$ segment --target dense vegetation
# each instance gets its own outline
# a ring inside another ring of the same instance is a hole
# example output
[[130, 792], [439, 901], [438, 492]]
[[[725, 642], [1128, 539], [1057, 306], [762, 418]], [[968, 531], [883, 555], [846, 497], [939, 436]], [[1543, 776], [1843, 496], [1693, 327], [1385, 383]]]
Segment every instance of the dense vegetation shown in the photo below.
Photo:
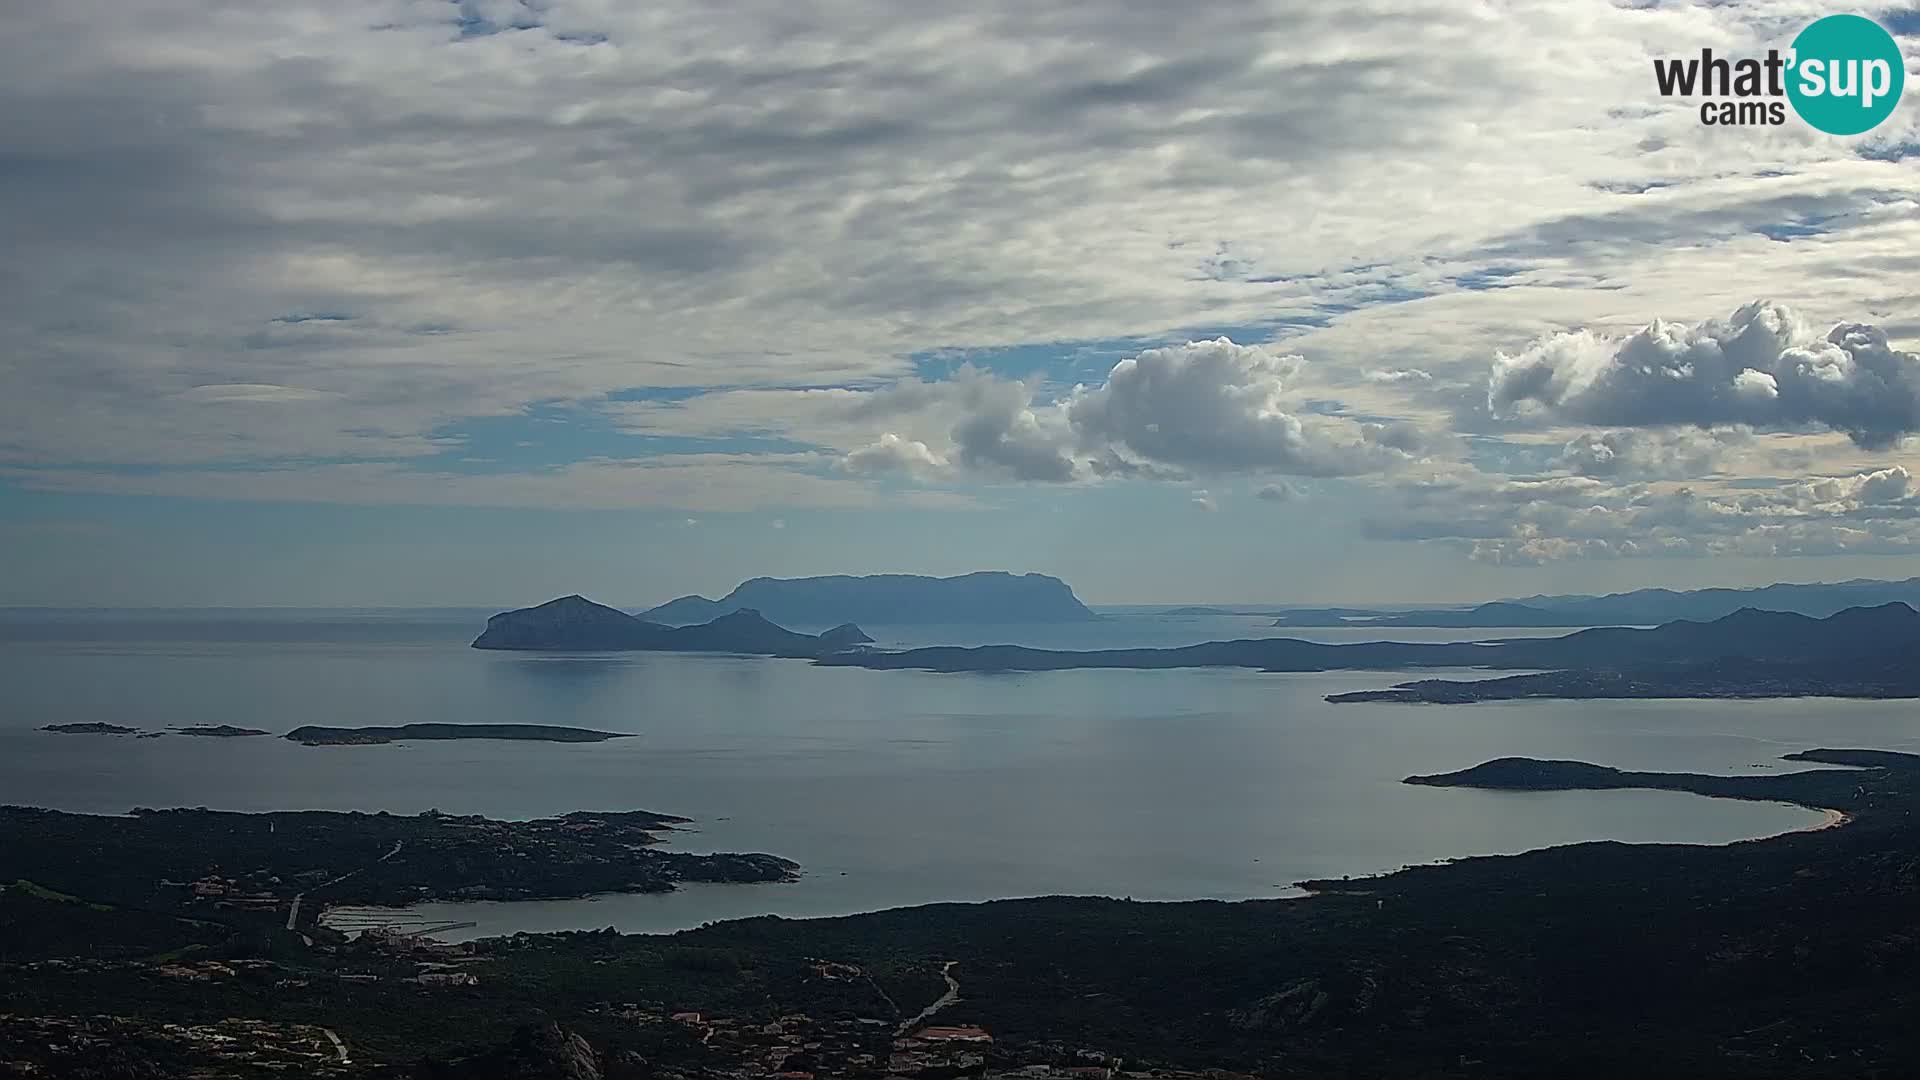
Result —
[[[1794, 758], [1843, 768], [1736, 777], [1624, 772], [1577, 763], [1506, 759], [1417, 783], [1521, 789], [1653, 787], [1839, 809], [1853, 819], [1847, 826], [1719, 847], [1598, 843], [1412, 869], [1378, 878], [1310, 883], [1319, 895], [1304, 901], [1149, 903], [1071, 897], [927, 907], [827, 920], [746, 919], [668, 937], [572, 934], [495, 939], [467, 964], [478, 986], [433, 990], [411, 981], [412, 962], [372, 947], [274, 938], [217, 946], [200, 955], [264, 955], [268, 968], [184, 986], [146, 963], [13, 966], [0, 981], [0, 1014], [55, 1015], [106, 1012], [207, 1024], [228, 1017], [328, 1026], [352, 1045], [361, 1064], [394, 1063], [393, 1076], [494, 1077], [539, 1049], [593, 1048], [609, 1074], [673, 1076], [723, 1064], [680, 1027], [624, 1020], [631, 1011], [687, 1010], [758, 1021], [795, 1013], [894, 1020], [940, 994], [939, 966], [950, 960], [963, 993], [941, 1022], [984, 1024], [1005, 1053], [1020, 1047], [1091, 1049], [1136, 1061], [1255, 1069], [1269, 1076], [1616, 1077], [1621, 1075], [1898, 1077], [1920, 1068], [1920, 1037], [1910, 1019], [1920, 1007], [1920, 757], [1872, 751], [1812, 751]], [[547, 1018], [568, 1029], [525, 1028]]]
[[136, 811], [125, 819], [0, 806], [0, 881], [24, 880], [61, 893], [120, 907], [199, 916], [218, 911], [277, 910], [283, 920], [292, 897], [308, 895], [307, 919], [320, 903], [402, 904], [425, 899], [572, 897], [596, 892], [668, 890], [678, 881], [768, 882], [786, 879], [799, 869], [789, 861], [761, 854], [686, 854], [653, 849], [658, 833], [685, 819], [642, 811], [570, 814], [560, 818], [515, 822], [431, 813], [415, 816], [310, 811], [250, 814], [195, 810]]

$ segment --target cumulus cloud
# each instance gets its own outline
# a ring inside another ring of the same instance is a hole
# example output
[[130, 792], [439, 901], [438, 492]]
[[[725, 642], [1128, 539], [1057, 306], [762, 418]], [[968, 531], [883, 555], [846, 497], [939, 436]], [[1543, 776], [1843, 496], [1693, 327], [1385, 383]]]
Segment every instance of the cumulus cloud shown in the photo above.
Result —
[[1295, 486], [1282, 482], [1264, 484], [1255, 491], [1255, 497], [1264, 501], [1273, 502], [1288, 502], [1300, 497], [1300, 492]]
[[1388, 471], [1420, 457], [1431, 440], [1412, 423], [1365, 421], [1307, 411], [1290, 391], [1289, 382], [1305, 363], [1300, 357], [1221, 338], [1147, 350], [1116, 363], [1104, 380], [1045, 400], [1026, 381], [1002, 379], [969, 367], [944, 381], [907, 381], [869, 392], [846, 392], [808, 398], [817, 407], [810, 428], [818, 438], [837, 438], [845, 428], [884, 423], [893, 428], [847, 452], [844, 462], [849, 470], [980, 475], [1038, 482], [1064, 482], [1101, 477], [1183, 478], [1233, 472], [1333, 476]]
[[1288, 381], [1304, 366], [1303, 358], [1256, 346], [1243, 346], [1223, 338], [1146, 351], [1117, 363], [1101, 386], [1077, 388], [1066, 405], [1068, 419], [1083, 444], [1109, 447], [1121, 455], [1198, 471], [1266, 469], [1299, 475], [1334, 476], [1382, 470], [1404, 461], [1417, 450], [1417, 436], [1399, 425], [1362, 424], [1288, 410]]
[[1843, 432], [1864, 449], [1885, 449], [1920, 427], [1920, 357], [1891, 347], [1887, 334], [1876, 326], [1848, 322], [1823, 333], [1811, 322], [1787, 307], [1764, 301], [1745, 305], [1726, 319], [1690, 324], [1656, 321], [1623, 340], [1589, 330], [1553, 335], [1514, 355], [1497, 354], [1489, 382], [1488, 403], [1496, 414], [1536, 412], [1558, 419], [1624, 427], [1736, 424], [1772, 431], [1822, 428]]
[[946, 381], [905, 380], [875, 391], [846, 391], [814, 397], [813, 437], [828, 439], [877, 424], [900, 424], [913, 429], [912, 435], [892, 430], [846, 454], [845, 467], [857, 472], [902, 471], [926, 476], [971, 474], [1036, 482], [1064, 482], [1080, 476], [1084, 468], [1071, 457], [1067, 426], [1057, 406], [1035, 403], [1033, 391], [1023, 381], [1000, 379], [968, 366]]
[[937, 472], [946, 468], [948, 463], [944, 457], [935, 453], [923, 442], [903, 438], [895, 433], [889, 432], [882, 435], [879, 440], [848, 453], [842, 462], [847, 470], [858, 473], [915, 472]]

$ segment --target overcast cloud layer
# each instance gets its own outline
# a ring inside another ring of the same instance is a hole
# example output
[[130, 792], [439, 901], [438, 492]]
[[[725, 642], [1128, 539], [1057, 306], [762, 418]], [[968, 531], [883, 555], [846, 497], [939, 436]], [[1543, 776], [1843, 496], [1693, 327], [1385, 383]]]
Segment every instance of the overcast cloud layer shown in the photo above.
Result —
[[[1038, 486], [1068, 499], [1132, 484], [1169, 486], [1196, 512], [1265, 506], [1273, 521], [1437, 548], [1500, 565], [1595, 557], [1903, 553], [1913, 550], [1920, 396], [1920, 106], [1910, 99], [1871, 136], [1836, 140], [1801, 125], [1721, 130], [1653, 91], [1651, 57], [1763, 52], [1829, 9], [1786, 0], [1725, 4], [1415, 0], [1177, 5], [868, 2], [628, 5], [584, 0], [346, 0], [242, 4], [195, 0], [69, 0], [10, 11], [0, 60], [0, 480], [15, 491], [320, 503], [722, 513], [805, 507], [975, 513]], [[1876, 8], [1920, 69], [1920, 15]]]

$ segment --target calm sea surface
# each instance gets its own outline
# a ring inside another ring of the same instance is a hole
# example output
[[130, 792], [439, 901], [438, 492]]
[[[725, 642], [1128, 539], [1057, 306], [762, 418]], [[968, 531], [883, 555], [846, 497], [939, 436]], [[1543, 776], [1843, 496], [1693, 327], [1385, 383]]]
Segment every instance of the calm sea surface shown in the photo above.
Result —
[[[0, 611], [0, 802], [114, 814], [139, 806], [470, 812], [517, 819], [583, 809], [653, 809], [696, 819], [673, 843], [683, 850], [771, 851], [802, 863], [804, 880], [784, 886], [692, 886], [674, 894], [545, 903], [430, 906], [427, 916], [479, 921], [478, 933], [570, 928], [674, 930], [732, 916], [841, 914], [917, 903], [1066, 893], [1161, 899], [1272, 897], [1304, 878], [1377, 872], [1412, 863], [1595, 839], [1720, 843], [1818, 824], [1808, 810], [1653, 792], [1510, 794], [1402, 786], [1403, 775], [1457, 769], [1500, 755], [1574, 758], [1627, 768], [1730, 772], [1789, 767], [1778, 755], [1817, 745], [1914, 749], [1920, 742], [1920, 706], [1907, 702], [1529, 702], [1450, 707], [1324, 704], [1324, 694], [1397, 682], [1393, 673], [1267, 674], [1231, 670], [1062, 672], [996, 676], [817, 668], [799, 661], [660, 654], [527, 656], [466, 649], [486, 612], [69, 613]], [[117, 738], [40, 733], [42, 724], [87, 721], [151, 728], [203, 723], [269, 728], [434, 721], [561, 724], [637, 733], [639, 738], [589, 745], [473, 741], [307, 749], [279, 739]], [[1444, 640], [1526, 632], [1405, 630], [1272, 631], [1250, 616], [1167, 618], [1126, 611], [1099, 623], [1062, 627], [868, 628], [887, 645], [1010, 641], [1066, 648], [1173, 644], [1274, 633], [1330, 639]]]

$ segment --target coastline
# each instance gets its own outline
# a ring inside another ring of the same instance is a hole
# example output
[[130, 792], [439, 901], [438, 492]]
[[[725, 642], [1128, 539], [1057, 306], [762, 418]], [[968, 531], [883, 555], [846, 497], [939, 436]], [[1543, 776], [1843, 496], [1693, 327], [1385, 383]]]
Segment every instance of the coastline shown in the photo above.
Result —
[[[1265, 891], [1216, 892], [1140, 899], [1119, 893], [1033, 892], [988, 896], [966, 895], [821, 903], [771, 911], [759, 903], [772, 895], [762, 889], [741, 889], [742, 884], [793, 884], [805, 879], [828, 880], [803, 871], [791, 881], [773, 883], [685, 882], [666, 892], [599, 892], [580, 896], [506, 899], [436, 900], [385, 910], [404, 920], [460, 923], [462, 930], [453, 936], [438, 939], [453, 943], [534, 934], [585, 932], [610, 927], [625, 935], [647, 936], [670, 935], [706, 927], [763, 918], [791, 921], [855, 918], [959, 904], [1014, 904], [1061, 899], [1077, 901], [1132, 901], [1155, 904], [1295, 902], [1324, 896], [1369, 895], [1371, 884], [1403, 873], [1436, 869], [1474, 860], [1522, 858], [1592, 845], [1618, 845], [1648, 848], [1675, 847], [1721, 850], [1832, 829], [1852, 823], [1854, 817], [1841, 811], [1780, 799], [1737, 798], [1651, 787], [1612, 790], [1624, 792], [1672, 792], [1723, 802], [1770, 805], [1818, 814], [1818, 819], [1763, 833], [1713, 840], [1621, 840], [1597, 837], [1502, 851], [1447, 855], [1356, 872], [1334, 881], [1308, 879], [1272, 882]], [[620, 903], [630, 898], [669, 902], [676, 895], [712, 900], [718, 889], [721, 895], [753, 898], [752, 910], [701, 911], [698, 916], [637, 925]], [[575, 903], [606, 904], [606, 908], [564, 925], [549, 919], [516, 920], [499, 918], [509, 909], [533, 916], [554, 905]], [[1569, 794], [1593, 789], [1568, 789], [1537, 794]]]
[[1819, 823], [1805, 828], [1791, 831], [1800, 833], [1817, 832], [1839, 828], [1852, 824], [1855, 820], [1853, 816], [1837, 809], [1827, 808], [1809, 807], [1817, 810], [1822, 814], [1824, 819]]

